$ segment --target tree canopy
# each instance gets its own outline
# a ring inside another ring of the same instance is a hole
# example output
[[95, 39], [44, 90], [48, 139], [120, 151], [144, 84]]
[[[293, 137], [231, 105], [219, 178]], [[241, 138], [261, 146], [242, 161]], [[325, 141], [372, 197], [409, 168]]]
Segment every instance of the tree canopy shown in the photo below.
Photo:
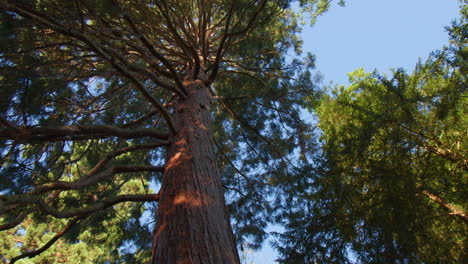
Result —
[[[169, 1], [84, 0], [66, 1], [0, 0], [0, 61], [0, 146], [1, 152], [0, 187], [2, 243], [0, 257], [1, 261], [45, 263], [65, 261], [84, 263], [141, 263], [150, 261], [155, 215], [160, 197], [158, 191], [168, 167], [167, 149], [177, 145], [172, 139], [180, 132], [175, 120], [182, 110], [176, 110], [192, 96], [187, 83], [200, 80], [210, 91], [210, 105], [200, 101], [200, 110], [208, 110], [213, 122], [212, 132], [217, 160], [237, 242], [257, 248], [266, 236], [265, 227], [285, 205], [281, 185], [285, 176], [290, 177], [314, 149], [311, 139], [313, 130], [299, 114], [313, 96], [315, 87], [311, 80], [312, 55], [303, 62], [287, 55], [300, 52], [300, 10], [311, 13], [313, 19], [330, 7], [330, 1], [322, 0], [297, 1], [293, 10], [291, 1], [248, 0], [244, 1], [207, 0], [193, 1]], [[26, 257], [36, 257], [30, 260], [19, 260]]]
[[324, 92], [319, 105], [316, 109], [322, 134], [323, 160], [310, 174], [314, 182], [298, 194], [300, 198], [286, 215], [286, 232], [279, 237], [278, 249], [282, 256], [282, 263], [387, 263], [462, 263], [467, 257], [467, 173], [467, 72], [467, 10], [465, 5], [461, 10], [462, 18], [449, 28], [450, 45], [434, 53], [424, 62], [420, 62], [410, 75], [401, 69], [393, 70], [390, 76], [365, 72], [359, 69], [349, 74], [350, 86], [338, 86]]
[[[357, 70], [350, 75], [351, 86], [320, 90], [314, 75], [314, 55], [301, 56], [300, 28], [306, 13], [312, 23], [332, 5], [330, 0], [235, 0], [158, 1], [148, 0], [0, 0], [0, 253], [0, 261], [7, 263], [218, 263], [239, 263], [236, 246], [258, 249], [267, 236], [266, 227], [271, 223], [282, 224], [286, 231], [277, 235], [276, 247], [281, 254], [280, 263], [461, 263], [466, 258], [467, 190], [467, 121], [466, 117], [467, 57], [467, 5], [462, 5], [462, 17], [449, 28], [450, 45], [434, 53], [411, 73], [396, 69], [389, 76]], [[309, 114], [315, 112], [319, 121], [317, 128]]]

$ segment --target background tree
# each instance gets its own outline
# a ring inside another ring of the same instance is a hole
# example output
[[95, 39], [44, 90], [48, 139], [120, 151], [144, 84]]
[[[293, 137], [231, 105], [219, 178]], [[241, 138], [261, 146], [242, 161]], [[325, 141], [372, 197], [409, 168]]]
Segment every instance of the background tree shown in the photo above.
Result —
[[[0, 172], [0, 226], [3, 231], [0, 259], [12, 263], [26, 257], [34, 257], [50, 248], [55, 253], [34, 258], [33, 263], [71, 261], [98, 263], [148, 262], [159, 263], [239, 263], [235, 240], [242, 245], [247, 237], [251, 247], [258, 246], [265, 237], [264, 228], [283, 204], [280, 188], [285, 176], [292, 177], [314, 148], [308, 139], [312, 132], [298, 114], [306, 102], [301, 98], [314, 92], [309, 70], [313, 64], [285, 58], [290, 50], [300, 51], [298, 15], [290, 9], [290, 1], [243, 0], [239, 1], [204, 0], [196, 1], [169, 1], [84, 0], [66, 1], [0, 0], [1, 17], [0, 40], [0, 85], [2, 94], [0, 104], [1, 167]], [[330, 0], [298, 1], [298, 8], [313, 13], [313, 18], [328, 9]], [[232, 236], [224, 195], [226, 195], [236, 237]], [[302, 155], [302, 162], [294, 162], [298, 150]], [[158, 211], [155, 223], [152, 219], [156, 206]], [[144, 207], [135, 203], [147, 202]], [[149, 187], [162, 189], [155, 192]], [[81, 250], [86, 244], [88, 252]]]
[[286, 232], [280, 236], [277, 246], [282, 256], [282, 263], [354, 263], [356, 259], [360, 263], [462, 263], [467, 257], [467, 164], [467, 72], [466, 61], [468, 48], [467, 9], [465, 4], [461, 10], [462, 18], [448, 29], [450, 36], [450, 46], [432, 54], [427, 61], [418, 65], [411, 75], [401, 70], [393, 71], [391, 78], [375, 73], [366, 73], [361, 69], [350, 74], [351, 85], [345, 88], [341, 86], [325, 93], [317, 109], [322, 136], [324, 157], [322, 164], [309, 173], [316, 179], [306, 188], [299, 189], [297, 202], [286, 215]]

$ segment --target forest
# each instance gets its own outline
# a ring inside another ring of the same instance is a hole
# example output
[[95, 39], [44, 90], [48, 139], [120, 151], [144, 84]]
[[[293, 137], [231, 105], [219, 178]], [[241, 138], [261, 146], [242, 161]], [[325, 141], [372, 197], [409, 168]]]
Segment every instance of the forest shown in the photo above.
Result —
[[[468, 257], [468, 82], [468, 0], [459, 0], [459, 17], [446, 27], [448, 44], [435, 50], [409, 71], [395, 68], [388, 74], [357, 69], [349, 75], [349, 85], [324, 86], [316, 77], [315, 54], [302, 52], [301, 29], [314, 24], [326, 12], [353, 0], [57, 0], [0, 0], [0, 263], [11, 264], [53, 263], [116, 264], [124, 263], [181, 264], [252, 264], [244, 259], [245, 252], [260, 249], [268, 238], [279, 255], [277, 262], [282, 264], [345, 263], [454, 263], [464, 263]], [[278, 232], [270, 232], [268, 226], [281, 227]]]

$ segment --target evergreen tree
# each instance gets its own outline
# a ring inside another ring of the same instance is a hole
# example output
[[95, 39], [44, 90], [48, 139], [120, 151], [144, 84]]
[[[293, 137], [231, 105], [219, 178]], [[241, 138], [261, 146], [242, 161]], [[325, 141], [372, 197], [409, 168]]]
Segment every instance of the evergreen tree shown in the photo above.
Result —
[[426, 62], [419, 63], [411, 75], [401, 70], [393, 70], [391, 78], [375, 73], [366, 73], [361, 69], [349, 74], [351, 85], [347, 87], [340, 86], [324, 94], [317, 110], [322, 136], [324, 160], [309, 173], [314, 180], [307, 189], [300, 189], [294, 194], [300, 197], [285, 215], [286, 231], [280, 235], [276, 244], [282, 256], [282, 263], [387, 263], [463, 263], [467, 258], [467, 211], [468, 129], [467, 108], [467, 64], [468, 41], [467, 6], [463, 5], [462, 18], [448, 29], [450, 36], [450, 46], [432, 54]]
[[[314, 93], [310, 71], [312, 64], [286, 58], [287, 52], [300, 51], [298, 14], [290, 8], [290, 1], [242, 0], [230, 1], [220, 0], [174, 1], [80, 0], [70, 1], [48, 0], [0, 0], [0, 147], [1, 151], [0, 188], [0, 223], [1, 235], [0, 260], [11, 263], [30, 257], [33, 263], [73, 262], [82, 263], [240, 263], [235, 243], [250, 243], [249, 247], [258, 247], [266, 235], [264, 228], [283, 205], [281, 185], [286, 177], [292, 177], [314, 149], [309, 140], [313, 132], [299, 114], [306, 102], [303, 98]], [[315, 17], [329, 8], [330, 0], [300, 0], [295, 10], [305, 10]], [[300, 150], [302, 162], [295, 161]]]

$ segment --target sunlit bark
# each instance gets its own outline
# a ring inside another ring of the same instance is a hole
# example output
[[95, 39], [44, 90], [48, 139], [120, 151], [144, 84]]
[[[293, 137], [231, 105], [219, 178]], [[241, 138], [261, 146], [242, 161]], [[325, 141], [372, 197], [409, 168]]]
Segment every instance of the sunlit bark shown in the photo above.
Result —
[[234, 241], [224, 200], [224, 195], [213, 147], [213, 139], [210, 109], [210, 97], [209, 90], [201, 80], [195, 80], [188, 78], [183, 82], [188, 92], [188, 99], [181, 99], [177, 104], [174, 115], [174, 120], [178, 133], [169, 137], [170, 144], [168, 151], [167, 162], [161, 189], [153, 246], [153, 258], [152, 263], [179, 263], [215, 264], [222, 263], [239, 263], [239, 259]]

